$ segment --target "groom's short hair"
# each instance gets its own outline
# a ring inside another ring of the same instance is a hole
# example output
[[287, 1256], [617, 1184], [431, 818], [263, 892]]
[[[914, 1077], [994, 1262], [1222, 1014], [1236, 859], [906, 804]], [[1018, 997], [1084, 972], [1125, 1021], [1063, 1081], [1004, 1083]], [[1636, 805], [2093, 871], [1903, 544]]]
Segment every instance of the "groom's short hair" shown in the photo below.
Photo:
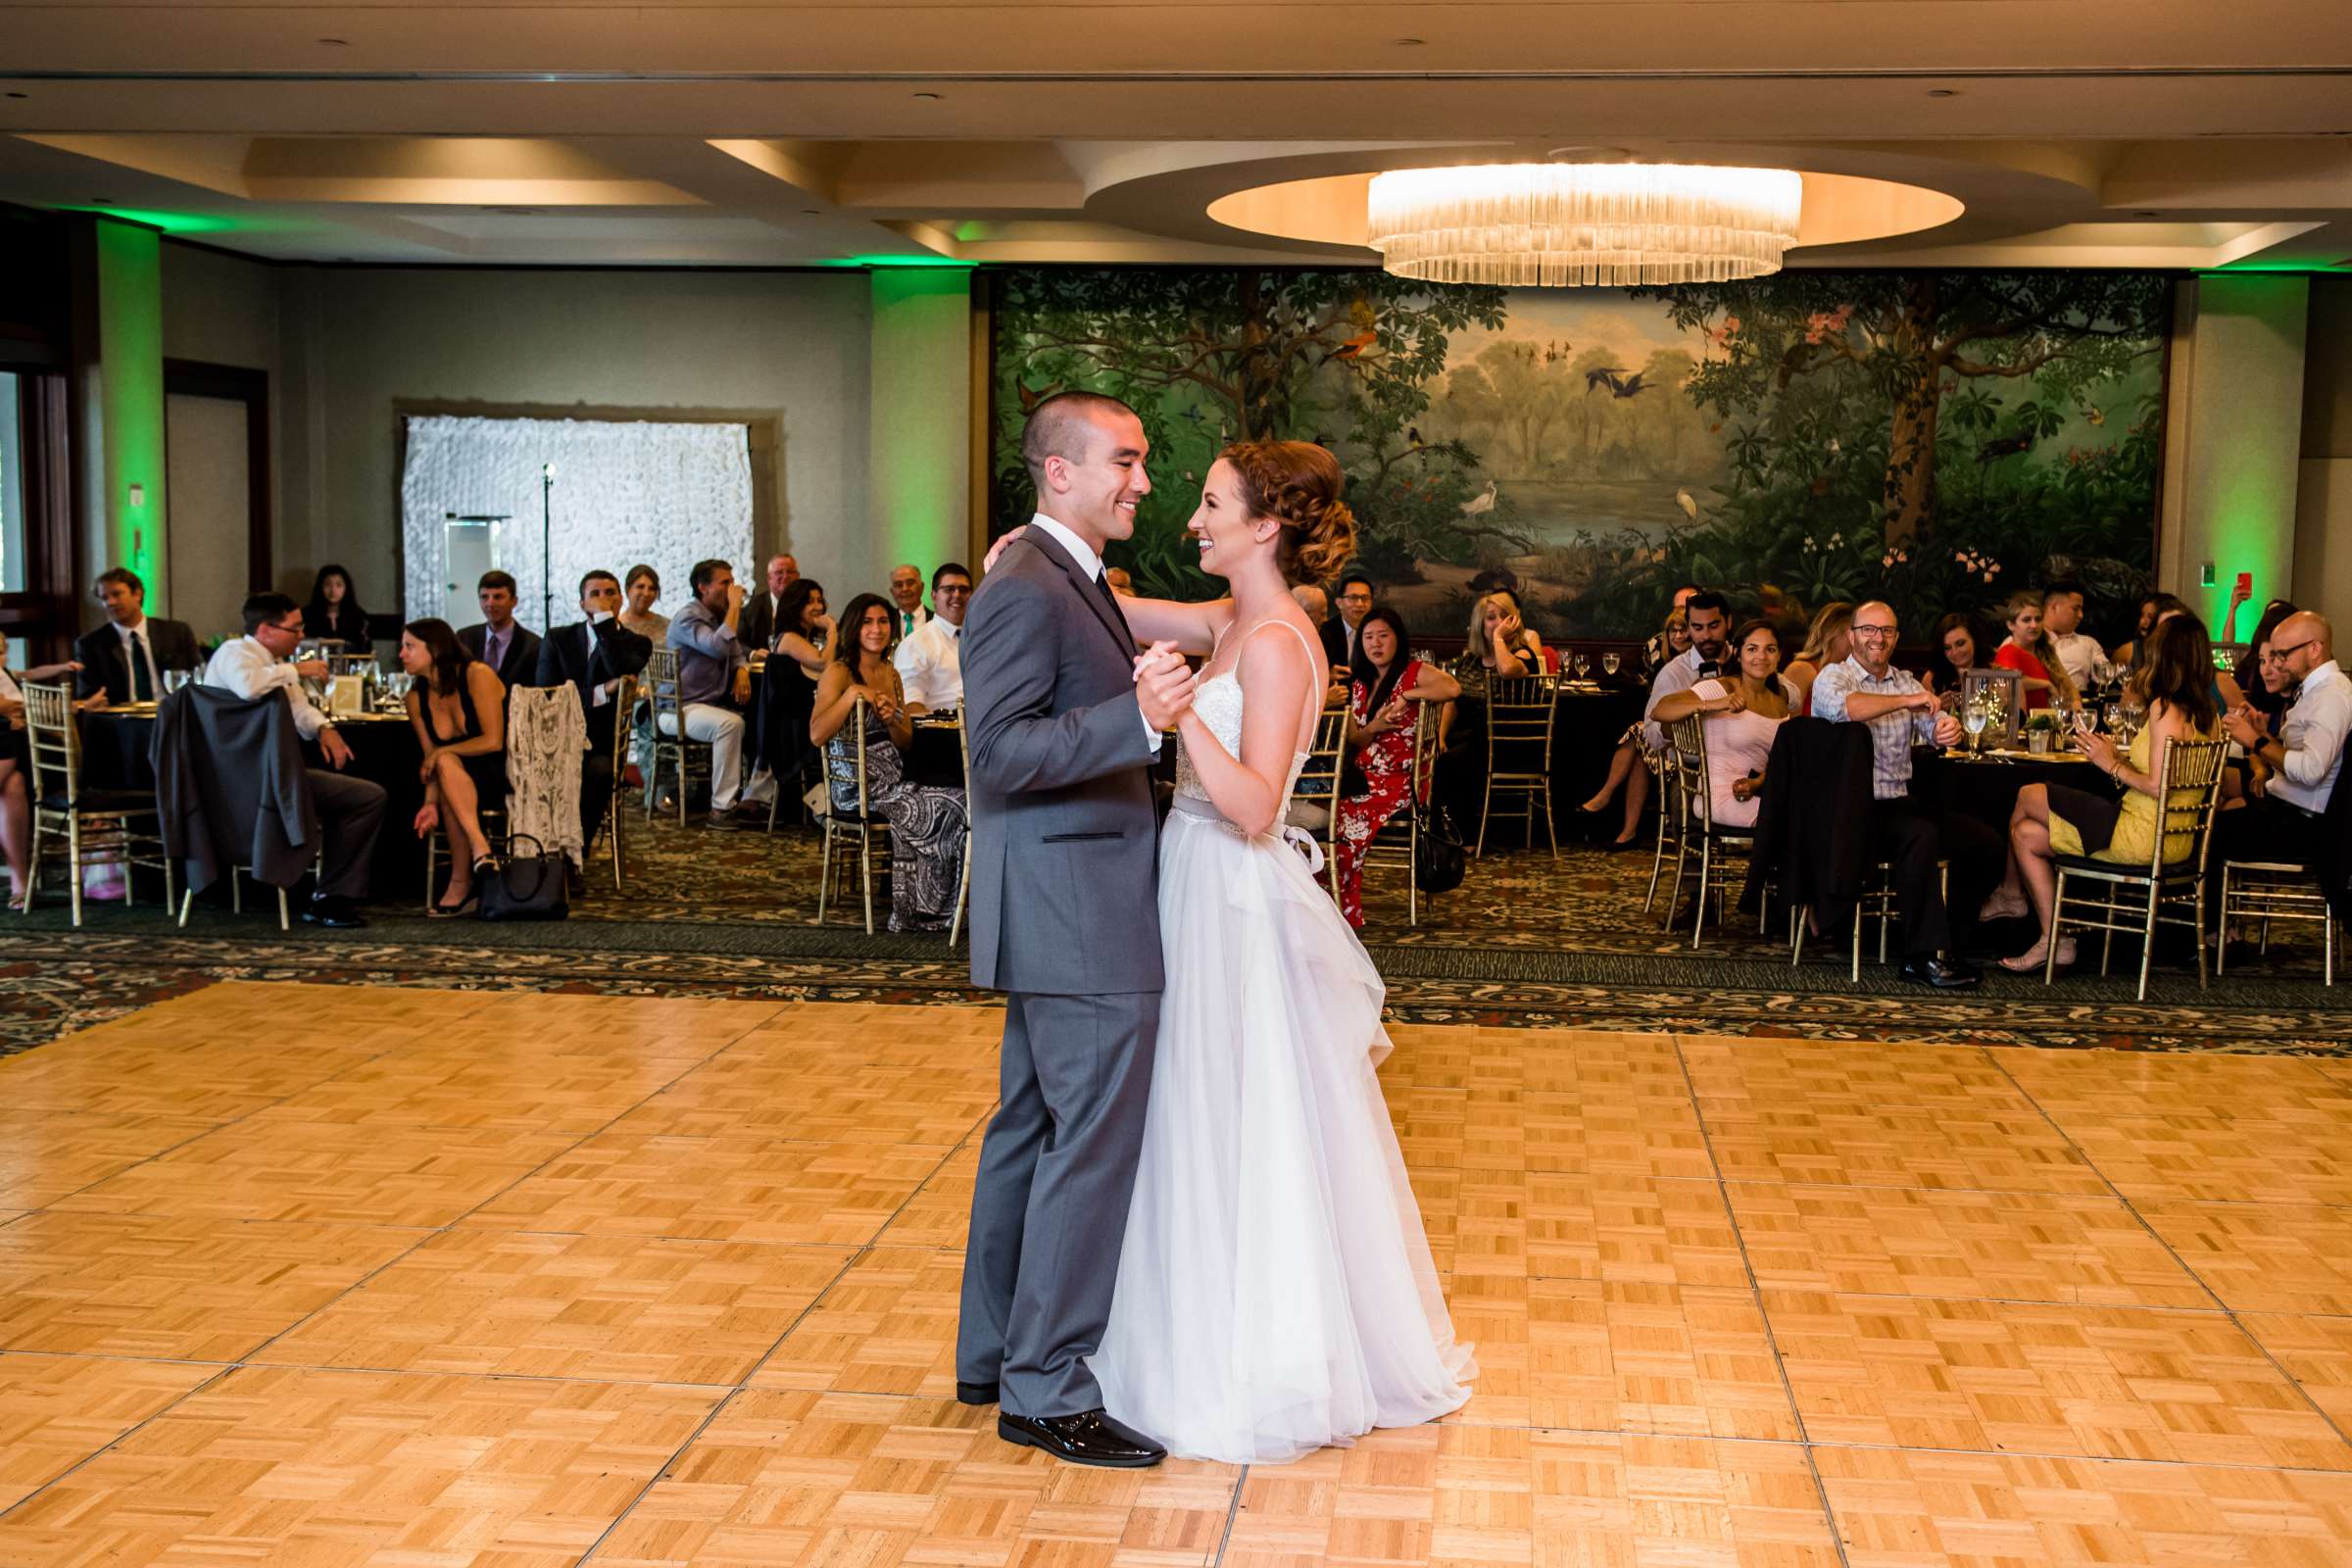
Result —
[[1133, 408], [1115, 397], [1085, 391], [1063, 391], [1042, 400], [1028, 416], [1022, 437], [1022, 460], [1041, 495], [1045, 488], [1045, 464], [1049, 457], [1058, 456], [1071, 463], [1083, 462], [1094, 416], [1113, 412], [1135, 416]]

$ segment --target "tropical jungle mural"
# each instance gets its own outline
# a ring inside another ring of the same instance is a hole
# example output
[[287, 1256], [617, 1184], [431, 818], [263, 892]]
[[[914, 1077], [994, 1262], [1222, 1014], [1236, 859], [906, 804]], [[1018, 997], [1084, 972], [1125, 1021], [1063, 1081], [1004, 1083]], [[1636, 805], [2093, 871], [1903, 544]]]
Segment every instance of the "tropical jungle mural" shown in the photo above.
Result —
[[1887, 598], [1915, 639], [1946, 609], [1988, 610], [2016, 588], [2070, 575], [2090, 589], [2093, 628], [2118, 638], [2150, 577], [2158, 498], [2168, 279], [2145, 273], [1848, 273], [1801, 270], [1726, 284], [1554, 291], [1435, 286], [1360, 270], [1053, 269], [994, 272], [993, 502], [998, 528], [1026, 519], [1031, 492], [1017, 453], [1024, 413], [1053, 391], [1081, 387], [1121, 396], [1144, 416], [1154, 484], [1132, 542], [1111, 552], [1148, 593], [1192, 598], [1215, 591], [1181, 541], [1203, 473], [1224, 442], [1242, 438], [1308, 438], [1339, 454], [1361, 530], [1361, 564], [1419, 631], [1459, 636], [1469, 595], [1498, 580], [1518, 586], [1532, 621], [1554, 636], [1646, 636], [1677, 582], [1724, 586], [1741, 607], [1794, 621], [1831, 599]]

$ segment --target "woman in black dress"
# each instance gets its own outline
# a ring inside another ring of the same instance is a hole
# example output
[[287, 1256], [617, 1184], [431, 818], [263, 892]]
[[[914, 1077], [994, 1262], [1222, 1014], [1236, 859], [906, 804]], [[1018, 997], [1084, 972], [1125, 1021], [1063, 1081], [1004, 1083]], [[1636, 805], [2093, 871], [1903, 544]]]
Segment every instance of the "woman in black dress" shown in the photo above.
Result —
[[413, 823], [419, 839], [439, 828], [447, 840], [452, 868], [450, 882], [431, 912], [436, 915], [461, 915], [475, 906], [475, 874], [492, 857], [479, 817], [482, 808], [502, 806], [507, 794], [504, 725], [506, 688], [493, 669], [468, 655], [445, 620], [426, 618], [406, 625], [398, 652], [402, 665], [416, 680], [405, 704], [424, 758], [419, 770], [426, 797]]
[[760, 757], [781, 789], [797, 800], [815, 775], [819, 764], [819, 747], [810, 739], [809, 724], [817, 683], [823, 674], [834, 628], [821, 583], [804, 576], [789, 585], [779, 599], [775, 624], [776, 630], [762, 678], [760, 724]]
[[318, 569], [309, 601], [304, 610], [304, 639], [330, 644], [329, 651], [366, 654], [372, 650], [368, 628], [368, 613], [362, 607], [350, 574], [342, 565], [329, 564]]

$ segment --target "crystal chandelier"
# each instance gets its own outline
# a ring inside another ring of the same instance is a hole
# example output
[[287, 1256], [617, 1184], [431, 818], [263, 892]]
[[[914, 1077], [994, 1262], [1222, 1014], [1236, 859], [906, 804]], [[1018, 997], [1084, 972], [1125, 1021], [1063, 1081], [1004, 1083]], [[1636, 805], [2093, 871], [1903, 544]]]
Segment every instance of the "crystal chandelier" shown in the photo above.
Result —
[[1368, 237], [1391, 273], [1441, 282], [1524, 286], [1628, 285], [1718, 281], [1777, 271], [1797, 231], [1802, 176], [1790, 171], [1694, 166], [1617, 164], [1535, 164], [1396, 171], [1379, 173], [1369, 183]]

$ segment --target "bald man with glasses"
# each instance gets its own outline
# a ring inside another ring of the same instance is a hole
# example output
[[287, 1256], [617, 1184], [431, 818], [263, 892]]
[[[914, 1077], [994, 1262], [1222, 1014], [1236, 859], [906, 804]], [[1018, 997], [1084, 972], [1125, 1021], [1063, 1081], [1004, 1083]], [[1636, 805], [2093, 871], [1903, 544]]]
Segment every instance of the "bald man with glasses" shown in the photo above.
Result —
[[[1980, 974], [1963, 960], [1950, 909], [1977, 910], [2005, 866], [2005, 849], [1989, 828], [1960, 814], [1923, 812], [1910, 799], [1914, 745], [1952, 746], [1962, 735], [1958, 718], [1940, 710], [1937, 699], [1915, 676], [1891, 663], [1900, 626], [1890, 606], [1873, 602], [1856, 610], [1851, 631], [1852, 650], [1847, 659], [1823, 669], [1812, 690], [1812, 715], [1835, 722], [1860, 722], [1870, 727], [1873, 749], [1872, 855], [1890, 866], [1904, 937], [1903, 978], [1944, 990], [1980, 984]], [[1948, 908], [1937, 860], [1949, 862], [1951, 890]]]
[[2276, 738], [2267, 733], [2260, 713], [2243, 704], [2223, 717], [2229, 735], [2273, 771], [2264, 796], [2217, 817], [2218, 845], [2208, 864], [2217, 867], [2225, 860], [2310, 861], [2313, 844], [2340, 775], [2345, 739], [2352, 726], [2352, 685], [2333, 658], [2331, 625], [2315, 612], [2300, 612], [2279, 622], [2270, 635], [2269, 654], [2300, 689], [2279, 719]]

